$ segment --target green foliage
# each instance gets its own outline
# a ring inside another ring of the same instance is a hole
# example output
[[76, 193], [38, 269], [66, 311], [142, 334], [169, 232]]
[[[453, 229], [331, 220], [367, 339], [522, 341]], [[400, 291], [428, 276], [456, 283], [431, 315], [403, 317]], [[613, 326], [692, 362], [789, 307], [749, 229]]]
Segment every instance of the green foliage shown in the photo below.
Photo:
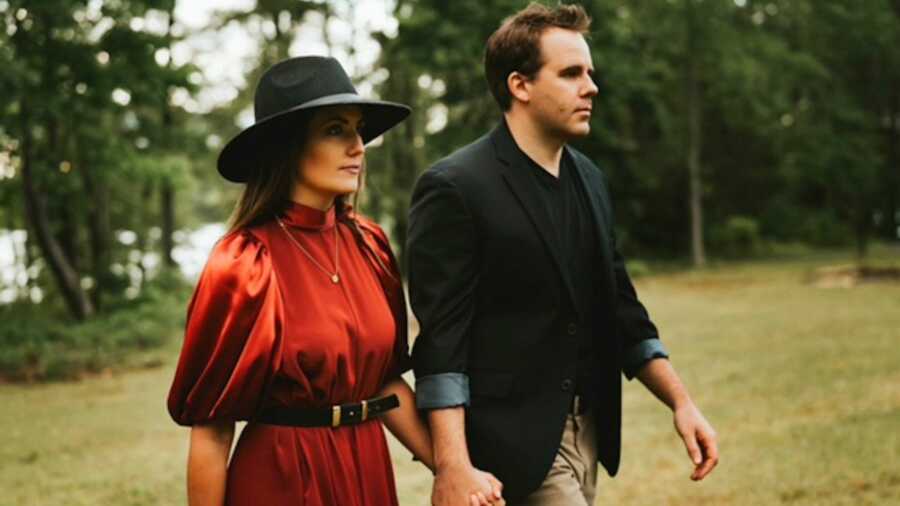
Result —
[[101, 315], [82, 323], [62, 322], [41, 317], [45, 309], [25, 303], [0, 306], [0, 380], [33, 382], [37, 381], [75, 379], [89, 374], [131, 366], [156, 365], [161, 359], [161, 351], [183, 332], [185, 308], [191, 287], [176, 276], [167, 275], [161, 278], [143, 290], [140, 297], [130, 301], [120, 300]]
[[[787, 0], [704, 2], [694, 0], [631, 2], [596, 0], [582, 3], [594, 20], [589, 39], [599, 87], [591, 136], [574, 144], [607, 171], [616, 201], [618, 225], [630, 232], [626, 253], [660, 257], [683, 256], [688, 248], [687, 118], [685, 68], [697, 64], [702, 98], [700, 156], [708, 237], [716, 241], [731, 228], [730, 216], [757, 216], [759, 240], [808, 240], [817, 245], [866, 241], [871, 235], [895, 241], [900, 200], [900, 80], [900, 7], [886, 2]], [[503, 18], [526, 6], [528, 1], [452, 2], [409, 0], [397, 2], [398, 36], [384, 39], [381, 64], [392, 76], [381, 85], [384, 94], [397, 89], [397, 78], [411, 83], [421, 142], [388, 138], [385, 146], [420, 161], [414, 173], [490, 129], [500, 119], [500, 112], [489, 96], [481, 67], [484, 43]], [[421, 132], [433, 108], [444, 108], [448, 126], [435, 132]], [[387, 186], [388, 199], [402, 199], [408, 188]], [[876, 213], [884, 217], [878, 231], [873, 230], [872, 218]], [[686, 11], [690, 6], [699, 15], [687, 22]], [[777, 210], [788, 209], [792, 215], [785, 220]], [[422, 87], [417, 83], [441, 83]]]
[[[900, 4], [886, 1], [747, 0], [743, 2], [687, 0], [587, 0], [580, 2], [594, 19], [589, 38], [599, 89], [590, 136], [574, 143], [607, 172], [615, 202], [619, 244], [628, 257], [678, 260], [689, 252], [688, 158], [691, 147], [698, 148], [705, 233], [713, 254], [727, 256], [774, 253], [773, 245], [842, 246], [855, 242], [861, 253], [870, 239], [897, 241], [900, 206]], [[25, 251], [19, 258], [31, 272], [26, 286], [14, 287], [23, 297], [36, 288], [45, 295], [38, 314], [21, 302], [1, 309], [16, 324], [3, 322], [2, 364], [32, 364], [35, 377], [66, 376], [61, 344], [80, 339], [91, 346], [69, 346], [78, 365], [91, 363], [89, 350], [125, 349], [106, 325], [157, 304], [147, 292], [165, 275], [173, 231], [201, 222], [224, 220], [240, 187], [223, 183], [214, 170], [216, 149], [239, 130], [234, 118], [252, 105], [253, 85], [267, 66], [294, 53], [299, 38], [355, 8], [349, 0], [312, 1], [262, 0], [247, 9], [218, 12], [208, 31], [238, 25], [261, 46], [248, 63], [246, 83], [233, 101], [206, 114], [190, 113], [172, 100], [198, 92], [199, 68], [171, 60], [171, 49], [189, 34], [171, 18], [175, 0], [32, 1], [10, 0], [0, 6], [0, 229], [30, 230]], [[398, 32], [372, 34], [382, 51], [371, 72], [357, 68], [356, 81], [375, 85], [380, 97], [411, 104], [413, 115], [368, 151], [367, 191], [361, 200], [362, 210], [386, 224], [402, 262], [409, 194], [416, 177], [433, 162], [490, 130], [502, 117], [488, 90], [481, 67], [485, 41], [506, 17], [527, 5], [529, 0], [399, 0], [394, 3]], [[96, 306], [97, 322], [87, 321], [79, 332], [51, 323], [47, 315], [76, 314], [78, 294]], [[700, 136], [688, 135], [690, 111], [700, 111]], [[156, 251], [163, 259], [162, 266], [146, 267], [142, 254]], [[689, 80], [699, 89], [698, 109], [689, 107]], [[325, 42], [354, 61], [356, 48]], [[39, 242], [36, 224], [43, 224], [47, 238]], [[25, 183], [26, 166], [33, 182], [30, 192]], [[44, 241], [58, 245], [56, 257]]]
[[[171, 59], [171, 49], [182, 38], [173, 31], [173, 0], [126, 0], [91, 2], [65, 0], [30, 2], [14, 0], [0, 4], [0, 62], [8, 69], [0, 83], [0, 156], [8, 160], [0, 177], [0, 202], [7, 211], [3, 227], [13, 229], [29, 228], [26, 267], [42, 266], [40, 275], [30, 275], [29, 284], [48, 294], [50, 307], [62, 301], [74, 317], [84, 320], [156, 275], [156, 270], [142, 268], [138, 284], [113, 271], [116, 266], [137, 266], [136, 254], [157, 250], [165, 260], [173, 249], [169, 239], [178, 223], [190, 223], [185, 209], [192, 209], [193, 166], [210, 157], [204, 142], [210, 127], [189, 122], [187, 112], [169, 103], [173, 93], [197, 91], [191, 76], [198, 70], [191, 64], [176, 65]], [[127, 245], [117, 240], [119, 230], [135, 236]]]
[[714, 252], [730, 257], [751, 257], [760, 253], [763, 245], [757, 220], [744, 216], [731, 216], [723, 223], [712, 228], [710, 232], [710, 244]]
[[648, 263], [644, 261], [640, 260], [628, 260], [626, 267], [630, 277], [637, 279], [637, 278], [644, 277], [650, 275], [652, 271]]
[[806, 213], [800, 225], [799, 232], [800, 237], [802, 237], [809, 243], [816, 246], [836, 246], [848, 244], [852, 238], [852, 232], [847, 225], [835, 217], [833, 211], [829, 210], [823, 210], [821, 211], [811, 211]]

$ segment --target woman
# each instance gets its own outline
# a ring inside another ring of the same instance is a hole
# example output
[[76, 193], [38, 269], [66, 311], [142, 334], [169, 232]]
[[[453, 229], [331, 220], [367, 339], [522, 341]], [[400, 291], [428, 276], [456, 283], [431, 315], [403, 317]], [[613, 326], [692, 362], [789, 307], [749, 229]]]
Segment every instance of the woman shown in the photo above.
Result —
[[[211, 253], [188, 310], [185, 340], [168, 401], [169, 412], [177, 423], [192, 426], [188, 466], [188, 493], [190, 505], [396, 505], [397, 501], [391, 464], [381, 422], [427, 466], [432, 467], [431, 443], [426, 428], [415, 411], [413, 393], [400, 375], [409, 368], [406, 335], [406, 309], [397, 267], [384, 232], [378, 226], [355, 213], [345, 199], [359, 189], [363, 171], [364, 144], [403, 120], [409, 113], [407, 106], [360, 98], [340, 65], [331, 58], [305, 57], [283, 61], [264, 73], [255, 93], [255, 124], [230, 141], [219, 156], [218, 169], [227, 180], [246, 183], [229, 231]], [[228, 457], [237, 420], [248, 420], [229, 464]], [[475, 503], [489, 504], [488, 498], [473, 496]]]

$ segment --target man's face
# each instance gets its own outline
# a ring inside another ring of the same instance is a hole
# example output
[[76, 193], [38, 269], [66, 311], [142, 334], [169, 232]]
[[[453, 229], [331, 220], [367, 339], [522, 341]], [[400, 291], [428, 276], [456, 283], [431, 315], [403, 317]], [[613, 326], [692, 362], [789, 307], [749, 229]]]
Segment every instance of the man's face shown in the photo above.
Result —
[[528, 108], [530, 115], [547, 134], [566, 139], [588, 135], [590, 128], [589, 122], [592, 108], [592, 98], [597, 94], [598, 90], [592, 78], [593, 68], [590, 52], [584, 37], [577, 32], [559, 28], [550, 28], [541, 35], [541, 50], [543, 65], [532, 81], [527, 84], [529, 91], [529, 99]]

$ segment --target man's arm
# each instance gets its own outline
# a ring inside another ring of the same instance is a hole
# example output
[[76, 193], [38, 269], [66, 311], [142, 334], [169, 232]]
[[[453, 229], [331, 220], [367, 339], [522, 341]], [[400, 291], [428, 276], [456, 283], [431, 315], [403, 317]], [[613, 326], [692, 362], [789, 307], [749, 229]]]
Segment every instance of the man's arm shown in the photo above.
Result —
[[718, 462], [717, 434], [693, 402], [668, 359], [654, 359], [646, 363], [637, 374], [638, 379], [661, 401], [673, 411], [675, 428], [683, 440], [689, 456], [696, 467], [690, 478], [698, 482], [711, 472]]
[[[651, 320], [646, 309], [639, 299], [626, 268], [625, 260], [618, 247], [615, 229], [615, 218], [607, 183], [603, 172], [595, 168], [599, 181], [600, 200], [606, 220], [604, 228], [609, 236], [613, 276], [615, 281], [616, 299], [616, 329], [622, 343], [622, 368], [625, 375], [629, 380], [634, 378], [638, 370], [647, 362], [657, 358], [668, 358], [668, 353], [659, 338], [657, 328]], [[585, 157], [584, 163], [593, 165]]]
[[657, 331], [643, 305], [639, 300], [625, 269], [624, 260], [618, 250], [614, 247], [614, 264], [617, 280], [619, 316], [618, 323], [624, 342], [623, 371], [629, 379], [636, 377], [658, 398], [673, 410], [675, 428], [682, 439], [695, 468], [690, 478], [696, 481], [702, 480], [718, 463], [718, 451], [716, 433], [693, 402], [668, 359], [668, 353], [658, 337]]
[[459, 191], [445, 173], [432, 169], [421, 176], [414, 189], [410, 210], [407, 250], [410, 303], [419, 323], [420, 332], [415, 342], [412, 355], [416, 379], [416, 402], [419, 409], [427, 410], [432, 439], [435, 467], [432, 501], [435, 505], [469, 505], [470, 494], [475, 494], [483, 504], [500, 497], [500, 484], [493, 476], [475, 469], [470, 462], [465, 436], [465, 407], [469, 402], [467, 363], [469, 330], [474, 312], [474, 295], [478, 281], [477, 248], [474, 223]]
[[630, 379], [636, 377], [658, 398], [673, 410], [675, 428], [683, 440], [690, 458], [696, 467], [690, 478], [696, 481], [703, 479], [718, 463], [718, 451], [716, 433], [693, 402], [668, 359], [669, 354], [659, 339], [657, 330], [639, 299], [627, 271], [624, 258], [618, 250], [614, 229], [614, 217], [605, 177], [600, 171], [602, 181], [601, 190], [604, 196], [613, 256], [613, 268], [617, 286], [617, 326], [623, 341], [623, 373]]

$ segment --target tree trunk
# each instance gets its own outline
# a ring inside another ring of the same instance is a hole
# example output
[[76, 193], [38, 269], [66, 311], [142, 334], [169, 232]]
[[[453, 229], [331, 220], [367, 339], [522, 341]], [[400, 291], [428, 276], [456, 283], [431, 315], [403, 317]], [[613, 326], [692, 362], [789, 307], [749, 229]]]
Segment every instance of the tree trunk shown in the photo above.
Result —
[[[900, 89], [900, 79], [896, 78], [896, 69], [893, 70], [895, 76], [891, 84], [891, 95], [889, 108], [890, 112], [890, 125], [888, 135], [888, 164], [887, 171], [889, 175], [886, 181], [888, 185], [887, 193], [886, 226], [890, 239], [895, 242], [900, 236]], [[900, 22], [900, 0], [894, 0], [891, 4], [898, 24]]]
[[175, 192], [171, 181], [165, 180], [162, 184], [160, 190], [162, 218], [162, 236], [161, 240], [163, 261], [163, 265], [167, 268], [173, 268], [177, 266], [172, 254], [174, 247], [175, 217], [174, 216], [174, 198]]
[[68, 193], [60, 197], [54, 205], [59, 206], [50, 213], [61, 221], [61, 225], [55, 232], [55, 236], [65, 257], [74, 270], [80, 272], [82, 268], [78, 248], [77, 234], [78, 226], [75, 213], [71, 211], [76, 205], [72, 194]]
[[326, 56], [333, 56], [333, 42], [331, 38], [329, 33], [328, 26], [331, 16], [330, 9], [326, 8], [323, 14], [323, 18], [321, 34], [322, 39], [326, 48]]
[[57, 283], [72, 316], [81, 321], [95, 314], [94, 306], [81, 286], [79, 273], [75, 270], [66, 257], [60, 245], [52, 234], [44, 205], [36, 190], [33, 178], [32, 139], [28, 104], [23, 100], [20, 106], [20, 118], [22, 134], [22, 176], [26, 218], [37, 239], [38, 245]]
[[[134, 225], [136, 236], [135, 246], [143, 255], [147, 250], [146, 230], [148, 221], [146, 216], [147, 212], [147, 206], [142, 204], [138, 219]], [[150, 201], [152, 197], [153, 185], [148, 181], [144, 183], [141, 193], [141, 202], [146, 203]], [[147, 273], [145, 268], [143, 262], [139, 262], [138, 266], [141, 272], [141, 290], [147, 282]]]
[[859, 195], [856, 203], [855, 222], [855, 232], [857, 260], [858, 264], [862, 264], [868, 252], [869, 238], [869, 234], [871, 226], [871, 207], [864, 195]]
[[109, 284], [109, 267], [111, 262], [110, 245], [110, 226], [108, 208], [108, 191], [105, 185], [96, 180], [87, 164], [80, 164], [78, 170], [82, 177], [82, 181], [88, 201], [88, 226], [92, 271], [95, 282], [95, 286], [92, 293], [92, 299], [97, 309], [101, 308], [102, 298]]
[[693, 0], [686, 0], [686, 26], [687, 30], [686, 63], [687, 108], [688, 112], [687, 147], [687, 155], [686, 159], [689, 181], [689, 196], [691, 247], [692, 262], [695, 267], [703, 267], [706, 263], [706, 256], [703, 235], [702, 180], [700, 158], [702, 148], [701, 101], [699, 68], [696, 51], [700, 51], [696, 39], [696, 26]]
[[[16, 222], [14, 213], [11, 210], [5, 214], [7, 231], [10, 242], [12, 246], [12, 265], [15, 266], [14, 270], [21, 268], [27, 272], [28, 265], [26, 262], [27, 254], [23, 259], [15, 242], [13, 233], [16, 229]], [[15, 292], [15, 299], [19, 299], [23, 293], [23, 287], [19, 286], [17, 276], [12, 283], [12, 287]], [[24, 287], [24, 291], [27, 292], [27, 279], [26, 281], [26, 287]]]
[[[78, 230], [77, 217], [73, 210], [76, 206], [74, 193], [66, 189], [52, 204], [52, 215], [58, 217], [62, 225], [54, 231], [54, 235], [67, 261], [76, 272], [81, 272], [80, 258], [81, 256], [78, 247]], [[47, 130], [48, 134], [46, 152], [57, 154], [65, 152], [65, 144], [61, 139], [59, 122], [54, 116], [47, 119]]]
[[[413, 187], [418, 173], [423, 170], [424, 160], [423, 148], [416, 146], [416, 135], [423, 135], [423, 128], [420, 123], [423, 114], [414, 110], [402, 125], [403, 142], [394, 142], [396, 153], [393, 170], [394, 176], [393, 188], [404, 189]], [[405, 195], [396, 195], [395, 199], [397, 203], [394, 207], [394, 237], [397, 243], [398, 257], [401, 267], [405, 271], [406, 261], [406, 247], [408, 219], [408, 200]], [[402, 91], [398, 96], [408, 97], [409, 103], [416, 104], [418, 97], [419, 89], [413, 75], [408, 71], [399, 77]]]
[[[173, 268], [177, 266], [172, 254], [174, 247], [175, 217], [175, 190], [170, 179], [164, 177], [160, 189], [160, 197], [162, 224], [162, 232], [161, 241], [163, 264], [164, 268]], [[162, 105], [161, 115], [163, 131], [163, 144], [166, 149], [172, 149], [172, 140], [170, 134], [173, 122], [172, 114], [168, 102], [168, 90], [162, 90], [165, 95]], [[174, 2], [171, 9], [168, 13], [168, 19], [167, 36], [171, 38], [171, 33], [174, 22]]]
[[25, 240], [23, 244], [23, 250], [24, 256], [23, 261], [23, 265], [26, 270], [27, 275], [26, 279], [25, 292], [27, 296], [30, 296], [30, 292], [33, 285], [33, 281], [30, 274], [28, 274], [28, 270], [34, 263], [36, 256], [34, 242], [32, 239], [32, 234], [30, 230], [28, 230], [28, 221], [27, 217], [23, 216], [23, 222], [22, 227], [25, 232]]
[[900, 90], [896, 87], [900, 86], [900, 81], [894, 83], [889, 110], [889, 126], [886, 133], [887, 148], [888, 154], [887, 158], [885, 183], [886, 203], [884, 212], [885, 218], [884, 230], [885, 236], [891, 240], [896, 240], [900, 234], [900, 199], [900, 192]]

